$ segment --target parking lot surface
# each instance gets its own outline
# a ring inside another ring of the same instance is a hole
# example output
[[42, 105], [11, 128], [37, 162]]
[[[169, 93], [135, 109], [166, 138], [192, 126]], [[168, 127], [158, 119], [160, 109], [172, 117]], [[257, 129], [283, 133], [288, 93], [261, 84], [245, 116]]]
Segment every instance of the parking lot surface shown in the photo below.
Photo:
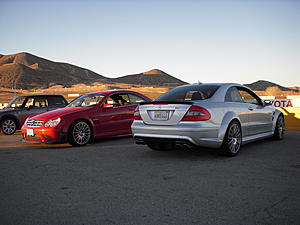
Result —
[[145, 146], [134, 145], [132, 137], [121, 137], [97, 140], [92, 144], [78, 148], [67, 145], [22, 144], [20, 134], [9, 136], [0, 135], [0, 224], [8, 225], [12, 224], [67, 225], [122, 225], [165, 224], [246, 225], [250, 224], [291, 225], [300, 225], [300, 132], [286, 132], [286, 138], [282, 141], [265, 140], [243, 146], [239, 156], [231, 158], [218, 156], [212, 149], [186, 150], [178, 150], [163, 152], [152, 151]]

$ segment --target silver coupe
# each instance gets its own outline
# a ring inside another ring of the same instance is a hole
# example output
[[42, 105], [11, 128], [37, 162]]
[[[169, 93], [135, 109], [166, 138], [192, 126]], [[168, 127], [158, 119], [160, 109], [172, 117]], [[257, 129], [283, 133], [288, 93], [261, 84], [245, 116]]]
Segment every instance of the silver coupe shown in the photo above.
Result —
[[234, 156], [238, 154], [242, 144], [264, 138], [272, 137], [278, 140], [282, 140], [284, 136], [284, 117], [281, 111], [271, 106], [269, 101], [263, 101], [251, 90], [245, 86], [233, 83], [208, 83], [206, 84], [196, 84], [179, 86], [167, 92], [152, 102], [141, 103], [135, 112], [132, 127], [133, 136], [137, 144], [145, 144], [153, 150], [169, 150], [179, 146], [191, 147], [196, 146], [200, 146], [216, 148], [220, 155]]

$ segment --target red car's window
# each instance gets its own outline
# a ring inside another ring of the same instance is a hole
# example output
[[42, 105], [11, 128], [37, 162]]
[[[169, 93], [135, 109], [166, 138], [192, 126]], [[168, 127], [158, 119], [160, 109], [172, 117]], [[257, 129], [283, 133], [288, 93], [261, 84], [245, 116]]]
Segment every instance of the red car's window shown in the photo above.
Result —
[[142, 102], [145, 102], [146, 100], [136, 95], [132, 94], [127, 94], [129, 95], [130, 103], [133, 104], [138, 104]]
[[127, 105], [131, 104], [130, 103], [130, 102], [129, 98], [127, 94], [114, 94], [110, 96], [106, 101], [107, 104], [111, 104], [115, 107]]
[[104, 94], [89, 94], [80, 97], [72, 101], [67, 107], [89, 107], [97, 105], [103, 98], [106, 95]]

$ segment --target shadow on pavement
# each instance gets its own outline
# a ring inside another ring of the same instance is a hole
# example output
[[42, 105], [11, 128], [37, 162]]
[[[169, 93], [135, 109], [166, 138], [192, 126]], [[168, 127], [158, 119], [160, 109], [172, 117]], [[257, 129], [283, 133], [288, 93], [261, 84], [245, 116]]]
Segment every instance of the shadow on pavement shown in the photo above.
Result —
[[284, 112], [285, 116], [284, 114], [285, 120], [285, 127], [289, 129], [290, 130], [300, 130], [300, 119], [296, 118], [296, 113], [291, 113], [285, 108], [281, 107], [280, 109]]
[[103, 138], [94, 139], [91, 143], [86, 145], [86, 146], [77, 147], [71, 146], [71, 145], [67, 143], [63, 144], [53, 144], [33, 143], [27, 143], [20, 141], [22, 142], [19, 147], [22, 147], [36, 149], [78, 149], [78, 150], [93, 146], [97, 147], [102, 146], [119, 145], [123, 145], [125, 140], [126, 142], [126, 144], [133, 143], [132, 137], [127, 135], [128, 136], [117, 136], [113, 137]]

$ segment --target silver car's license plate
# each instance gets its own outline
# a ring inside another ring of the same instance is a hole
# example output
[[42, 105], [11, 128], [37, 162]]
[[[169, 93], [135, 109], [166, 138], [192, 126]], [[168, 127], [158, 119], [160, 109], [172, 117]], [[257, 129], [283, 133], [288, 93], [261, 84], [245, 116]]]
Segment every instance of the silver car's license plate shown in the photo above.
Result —
[[169, 118], [169, 111], [154, 111], [154, 120], [168, 120]]

